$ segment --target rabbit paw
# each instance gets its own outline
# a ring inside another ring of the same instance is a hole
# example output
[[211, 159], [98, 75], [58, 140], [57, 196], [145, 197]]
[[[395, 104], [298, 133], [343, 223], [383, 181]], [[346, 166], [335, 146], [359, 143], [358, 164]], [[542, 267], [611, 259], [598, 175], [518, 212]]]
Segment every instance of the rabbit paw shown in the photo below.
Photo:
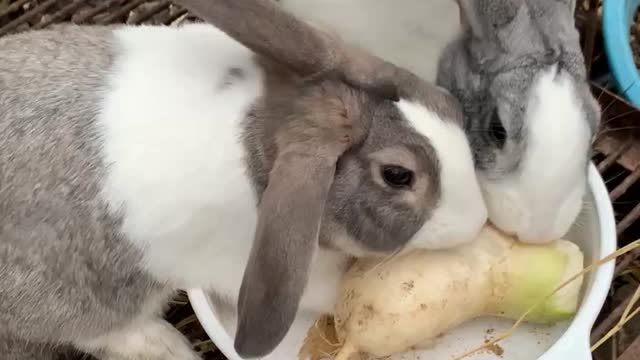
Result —
[[201, 360], [201, 357], [196, 354], [184, 336], [164, 320], [154, 319], [147, 322], [137, 323], [120, 331], [112, 333], [75, 345], [103, 360]]

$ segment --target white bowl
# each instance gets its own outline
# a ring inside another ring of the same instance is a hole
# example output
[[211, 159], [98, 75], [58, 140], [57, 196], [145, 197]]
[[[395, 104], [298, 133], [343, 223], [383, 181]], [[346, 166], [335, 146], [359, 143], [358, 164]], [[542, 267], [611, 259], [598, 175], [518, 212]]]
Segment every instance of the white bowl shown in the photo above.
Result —
[[[550, 326], [537, 326], [526, 324], [520, 327], [514, 335], [499, 344], [504, 352], [501, 356], [491, 353], [481, 353], [468, 357], [469, 360], [507, 359], [512, 360], [559, 360], [567, 358], [574, 360], [592, 360], [590, 349], [590, 331], [606, 299], [614, 273], [614, 262], [610, 261], [599, 268], [585, 278], [582, 300], [578, 313], [571, 321]], [[585, 202], [585, 210], [567, 237], [577, 243], [584, 253], [587, 265], [616, 251], [617, 243], [614, 215], [606, 187], [595, 166], [591, 163], [589, 171], [589, 183], [590, 191]], [[432, 349], [392, 357], [388, 360], [407, 360], [428, 359], [432, 360], [449, 359], [481, 344], [492, 333], [496, 334], [510, 328], [514, 322], [505, 319], [489, 318], [481, 318], [467, 323], [457, 328], [438, 340]], [[235, 312], [221, 303], [210, 297], [201, 289], [190, 289], [188, 294], [196, 315], [207, 333], [216, 345], [229, 360], [243, 360], [233, 349], [233, 336], [235, 332]], [[297, 360], [297, 354], [308, 329], [314, 322], [315, 316], [307, 314], [299, 314], [285, 339], [275, 351], [262, 360]]]

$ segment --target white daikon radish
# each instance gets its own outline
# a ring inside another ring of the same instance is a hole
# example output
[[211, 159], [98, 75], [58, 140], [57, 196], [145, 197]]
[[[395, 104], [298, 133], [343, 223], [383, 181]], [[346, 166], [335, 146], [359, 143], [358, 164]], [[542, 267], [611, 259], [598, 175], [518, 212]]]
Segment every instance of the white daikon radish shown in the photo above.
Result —
[[[583, 255], [577, 245], [565, 240], [557, 240], [544, 245], [530, 245], [521, 243], [487, 226], [475, 242], [453, 249], [436, 251], [416, 250], [399, 255], [385, 262], [378, 259], [363, 259], [356, 262], [344, 276], [334, 315], [335, 333], [340, 348], [335, 359], [346, 360], [359, 353], [381, 358], [427, 346], [438, 336], [471, 319], [488, 315], [517, 319], [568, 279], [583, 269]], [[576, 313], [583, 279], [579, 277], [539, 305], [526, 317], [526, 321], [547, 324], [571, 318]]]

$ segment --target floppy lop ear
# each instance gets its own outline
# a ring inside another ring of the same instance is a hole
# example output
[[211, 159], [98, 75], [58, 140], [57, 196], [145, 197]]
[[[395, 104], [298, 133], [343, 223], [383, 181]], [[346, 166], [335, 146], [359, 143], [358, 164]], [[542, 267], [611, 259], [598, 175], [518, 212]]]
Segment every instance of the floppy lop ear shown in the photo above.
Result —
[[304, 77], [314, 77], [334, 75], [353, 86], [390, 99], [398, 99], [394, 78], [397, 67], [365, 51], [348, 45], [300, 20], [282, 8], [273, 0], [174, 0], [193, 14], [217, 27], [253, 51], [283, 65]]
[[250, 358], [264, 356], [271, 352], [284, 338], [296, 316], [300, 300], [307, 285], [309, 271], [317, 247], [321, 221], [328, 195], [333, 181], [338, 158], [354, 144], [361, 142], [366, 132], [362, 117], [352, 108], [347, 110], [343, 102], [344, 98], [333, 97], [329, 94], [318, 94], [315, 105], [316, 110], [320, 104], [321, 111], [316, 111], [303, 103], [298, 116], [287, 121], [284, 129], [277, 132], [276, 137], [277, 154], [269, 175], [268, 184], [260, 199], [258, 207], [259, 214], [254, 242], [242, 281], [238, 302], [238, 325], [234, 344], [236, 352], [244, 358]]
[[[544, 50], [544, 42], [537, 24], [532, 17], [528, 4], [523, 0], [456, 0], [459, 6], [464, 30], [471, 35], [473, 40], [479, 40], [480, 45], [473, 48], [474, 53], [482, 62], [501, 53], [506, 53], [516, 57], [525, 53]], [[531, 0], [531, 2], [541, 2], [546, 0]]]

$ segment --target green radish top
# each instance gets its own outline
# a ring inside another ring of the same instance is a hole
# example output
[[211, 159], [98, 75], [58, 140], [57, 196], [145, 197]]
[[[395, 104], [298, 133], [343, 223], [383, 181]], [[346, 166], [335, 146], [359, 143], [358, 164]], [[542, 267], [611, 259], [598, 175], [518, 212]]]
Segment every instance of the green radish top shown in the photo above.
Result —
[[[579, 277], [552, 295], [553, 291], [583, 269], [584, 257], [578, 246], [571, 242], [564, 240], [557, 240], [552, 243], [543, 245], [534, 245], [524, 244], [511, 241], [508, 253], [508, 261], [503, 261], [491, 269], [494, 282], [494, 288], [502, 290], [496, 292], [488, 312], [495, 315], [513, 319], [519, 318], [534, 305], [538, 304], [524, 319], [529, 322], [544, 324], [548, 324], [570, 319], [576, 312], [579, 304], [579, 297], [583, 279]], [[545, 297], [549, 298], [543, 301]]]

